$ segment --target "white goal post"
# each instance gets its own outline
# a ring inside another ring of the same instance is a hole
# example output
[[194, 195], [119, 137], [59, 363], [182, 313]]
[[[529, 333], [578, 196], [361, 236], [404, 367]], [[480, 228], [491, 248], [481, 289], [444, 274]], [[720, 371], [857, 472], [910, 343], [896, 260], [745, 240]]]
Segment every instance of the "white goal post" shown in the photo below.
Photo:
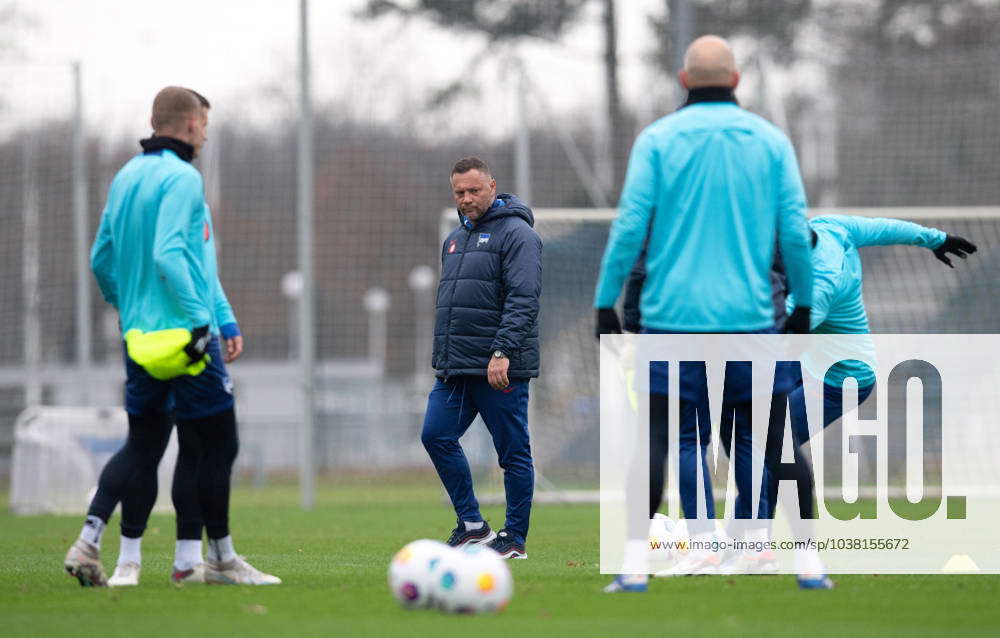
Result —
[[[84, 514], [95, 491], [100, 473], [106, 463], [124, 444], [128, 430], [127, 416], [122, 408], [34, 407], [23, 410], [15, 424], [12, 471], [10, 490], [10, 507], [17, 515], [47, 514]], [[177, 455], [176, 431], [173, 433], [158, 470], [159, 489], [156, 510], [167, 511], [171, 509], [170, 488]]]

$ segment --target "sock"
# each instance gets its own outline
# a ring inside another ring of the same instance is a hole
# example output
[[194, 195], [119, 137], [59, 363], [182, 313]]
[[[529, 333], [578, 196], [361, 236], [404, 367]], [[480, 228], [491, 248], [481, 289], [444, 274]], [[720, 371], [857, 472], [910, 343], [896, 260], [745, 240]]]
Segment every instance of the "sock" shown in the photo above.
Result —
[[470, 521], [464, 521], [466, 531], [478, 530], [482, 528], [486, 522], [483, 521], [478, 521], [474, 522]]
[[796, 572], [801, 577], [817, 578], [825, 575], [825, 569], [817, 551], [814, 547], [804, 549], [796, 549], [794, 555], [794, 561]]
[[236, 556], [233, 546], [233, 541], [231, 535], [226, 536], [218, 539], [209, 539], [208, 544], [208, 558], [215, 561], [226, 562], [235, 558]]
[[202, 553], [201, 540], [176, 540], [174, 567], [180, 571], [191, 569], [196, 565], [203, 562]]
[[102, 535], [107, 523], [95, 515], [88, 515], [86, 519], [80, 534], [80, 538], [98, 549], [100, 549]]
[[626, 543], [623, 561], [622, 575], [642, 575], [644, 578], [648, 573], [648, 541], [640, 540], [630, 540]]
[[141, 564], [141, 537], [133, 538], [121, 536], [120, 550], [117, 564], [122, 565], [129, 563]]

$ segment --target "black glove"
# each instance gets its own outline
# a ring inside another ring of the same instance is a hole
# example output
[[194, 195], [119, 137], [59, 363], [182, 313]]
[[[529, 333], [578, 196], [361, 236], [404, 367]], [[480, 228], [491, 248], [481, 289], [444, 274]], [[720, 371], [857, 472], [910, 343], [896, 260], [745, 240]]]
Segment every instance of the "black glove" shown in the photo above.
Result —
[[595, 334], [599, 341], [601, 334], [620, 334], [622, 331], [621, 324], [618, 316], [613, 308], [598, 308], [597, 313], [596, 329]]
[[641, 324], [637, 317], [638, 313], [627, 313], [625, 315], [624, 330], [631, 333], [637, 333], [641, 332]]
[[977, 252], [977, 246], [969, 241], [959, 236], [951, 235], [947, 235], [944, 241], [938, 248], [933, 251], [936, 258], [953, 269], [954, 267], [946, 253], [951, 253], [963, 259], [967, 258], [967, 254], [971, 254]]
[[185, 353], [189, 356], [191, 363], [195, 363], [199, 361], [204, 357], [211, 338], [209, 331], [209, 325], [198, 327], [191, 330], [191, 340], [184, 348]]
[[796, 306], [791, 314], [787, 319], [785, 326], [785, 332], [793, 334], [807, 334], [810, 332], [811, 312], [811, 307]]

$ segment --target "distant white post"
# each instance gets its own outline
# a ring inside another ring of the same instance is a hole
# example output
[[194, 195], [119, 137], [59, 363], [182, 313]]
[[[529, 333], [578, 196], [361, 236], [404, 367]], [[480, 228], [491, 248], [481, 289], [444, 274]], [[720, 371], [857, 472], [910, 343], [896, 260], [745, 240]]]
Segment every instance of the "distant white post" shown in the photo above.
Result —
[[418, 383], [423, 372], [427, 370], [430, 363], [433, 337], [434, 305], [433, 299], [429, 292], [434, 283], [435, 275], [434, 269], [426, 265], [418, 265], [412, 269], [409, 275], [409, 283], [414, 299], [414, 332], [415, 356], [414, 383]]
[[387, 312], [391, 304], [389, 293], [384, 288], [375, 287], [367, 290], [362, 301], [368, 313], [368, 357], [371, 364], [378, 372], [380, 377], [385, 376], [387, 353], [387, 334], [388, 330], [387, 321]]
[[41, 323], [39, 290], [40, 260], [39, 199], [33, 165], [35, 161], [35, 139], [30, 135], [25, 144], [23, 175], [24, 192], [22, 206], [23, 238], [22, 248], [23, 332], [23, 348], [25, 369], [24, 382], [24, 399], [27, 407], [40, 405], [42, 401], [41, 366]]
[[298, 328], [300, 320], [300, 302], [302, 294], [303, 284], [301, 272], [297, 270], [285, 272], [280, 283], [282, 293], [289, 302], [288, 323], [289, 343], [288, 358], [293, 361], [298, 360], [299, 344]]
[[87, 165], [85, 146], [86, 137], [83, 114], [83, 99], [81, 62], [73, 63], [73, 77], [75, 106], [73, 124], [72, 155], [72, 170], [75, 261], [76, 265], [76, 353], [78, 372], [78, 384], [81, 406], [91, 406], [92, 319], [89, 259]]
[[530, 88], [527, 84], [523, 63], [518, 57], [515, 61], [516, 82], [515, 97], [516, 103], [515, 146], [514, 150], [515, 162], [515, 169], [514, 182], [516, 193], [523, 201], [532, 202], [530, 147], [530, 127], [528, 115], [527, 94]]
[[315, 426], [315, 397], [314, 384], [315, 366], [313, 236], [313, 127], [310, 88], [310, 70], [308, 36], [308, 0], [300, 0], [299, 74], [300, 78], [300, 91], [297, 172], [297, 201], [299, 270], [301, 274], [302, 284], [299, 305], [299, 355], [302, 392], [302, 421], [300, 429], [300, 463], [299, 472], [301, 504], [305, 510], [313, 509], [315, 502], [315, 460], [314, 456]]

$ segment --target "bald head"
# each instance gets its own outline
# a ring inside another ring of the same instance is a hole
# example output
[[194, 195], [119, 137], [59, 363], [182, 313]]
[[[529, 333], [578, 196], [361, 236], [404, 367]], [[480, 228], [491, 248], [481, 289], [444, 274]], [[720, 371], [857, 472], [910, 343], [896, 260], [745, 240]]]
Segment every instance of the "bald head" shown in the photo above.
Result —
[[154, 130], [160, 133], [169, 133], [183, 127], [190, 118], [200, 117], [203, 106], [198, 94], [186, 88], [174, 86], [170, 86], [160, 90], [154, 99], [152, 113], [151, 123]]
[[681, 82], [685, 88], [690, 89], [712, 86], [720, 86], [735, 88], [739, 80], [739, 74], [736, 69], [734, 55], [728, 42], [722, 38], [711, 34], [697, 38], [688, 48], [684, 60], [684, 68], [681, 72]]

